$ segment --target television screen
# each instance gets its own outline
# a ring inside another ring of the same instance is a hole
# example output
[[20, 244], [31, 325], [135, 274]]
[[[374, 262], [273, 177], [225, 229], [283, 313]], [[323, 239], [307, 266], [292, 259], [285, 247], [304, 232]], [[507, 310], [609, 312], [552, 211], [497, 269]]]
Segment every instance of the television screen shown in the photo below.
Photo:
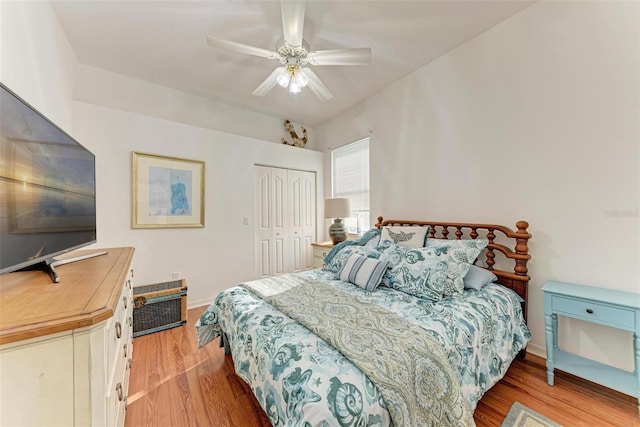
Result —
[[95, 158], [93, 154], [11, 91], [0, 83], [0, 273], [10, 272], [49, 260], [54, 256], [96, 242], [95, 173]]

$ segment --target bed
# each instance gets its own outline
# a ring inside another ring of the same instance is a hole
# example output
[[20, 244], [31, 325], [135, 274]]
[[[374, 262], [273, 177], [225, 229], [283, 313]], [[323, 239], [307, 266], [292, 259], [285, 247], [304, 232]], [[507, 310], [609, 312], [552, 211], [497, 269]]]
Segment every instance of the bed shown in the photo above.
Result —
[[516, 231], [503, 225], [405, 220], [385, 220], [379, 216], [377, 226], [359, 239], [340, 243], [328, 253], [323, 268], [247, 282], [223, 291], [205, 311], [195, 325], [200, 348], [216, 340], [232, 356], [236, 373], [247, 383], [274, 426], [417, 426], [430, 425], [473, 426], [473, 412], [482, 395], [503, 377], [515, 357], [523, 357], [530, 333], [526, 325], [527, 287], [529, 280], [527, 265], [529, 260], [527, 222], [516, 222]]

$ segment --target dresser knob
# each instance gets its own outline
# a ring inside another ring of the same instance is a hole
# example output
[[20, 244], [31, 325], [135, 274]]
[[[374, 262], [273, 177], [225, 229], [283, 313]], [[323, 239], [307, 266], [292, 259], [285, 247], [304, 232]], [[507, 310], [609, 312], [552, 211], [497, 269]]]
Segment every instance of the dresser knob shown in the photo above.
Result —
[[128, 303], [126, 295], [124, 298], [123, 296], [123, 300], [124, 308], [127, 309]]
[[122, 327], [120, 322], [117, 322], [115, 326], [115, 328], [116, 338], [120, 339], [122, 335]]
[[122, 401], [124, 397], [123, 394], [123, 390], [121, 382], [116, 385], [116, 390], [119, 402], [120, 401]]
[[586, 309], [586, 312], [589, 314], [593, 314], [594, 312], [594, 310], [590, 308]]

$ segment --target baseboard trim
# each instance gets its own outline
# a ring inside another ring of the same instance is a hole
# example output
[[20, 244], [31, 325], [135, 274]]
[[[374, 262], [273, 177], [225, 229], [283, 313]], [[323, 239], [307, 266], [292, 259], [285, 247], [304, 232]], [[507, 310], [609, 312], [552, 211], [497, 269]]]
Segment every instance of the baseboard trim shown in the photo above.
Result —
[[527, 346], [527, 352], [543, 358], [544, 359], [546, 359], [546, 347], [530, 343]]
[[215, 297], [211, 299], [206, 299], [194, 301], [189, 300], [187, 306], [188, 309], [191, 309], [200, 307], [205, 306], [209, 306], [212, 302]]

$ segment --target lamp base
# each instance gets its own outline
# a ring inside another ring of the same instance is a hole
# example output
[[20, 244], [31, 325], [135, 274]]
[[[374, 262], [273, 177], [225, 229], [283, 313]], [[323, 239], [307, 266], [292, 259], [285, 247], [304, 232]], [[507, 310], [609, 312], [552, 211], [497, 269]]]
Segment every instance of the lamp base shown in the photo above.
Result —
[[341, 218], [336, 218], [329, 228], [329, 236], [331, 240], [334, 245], [343, 241], [347, 240], [347, 233]]

